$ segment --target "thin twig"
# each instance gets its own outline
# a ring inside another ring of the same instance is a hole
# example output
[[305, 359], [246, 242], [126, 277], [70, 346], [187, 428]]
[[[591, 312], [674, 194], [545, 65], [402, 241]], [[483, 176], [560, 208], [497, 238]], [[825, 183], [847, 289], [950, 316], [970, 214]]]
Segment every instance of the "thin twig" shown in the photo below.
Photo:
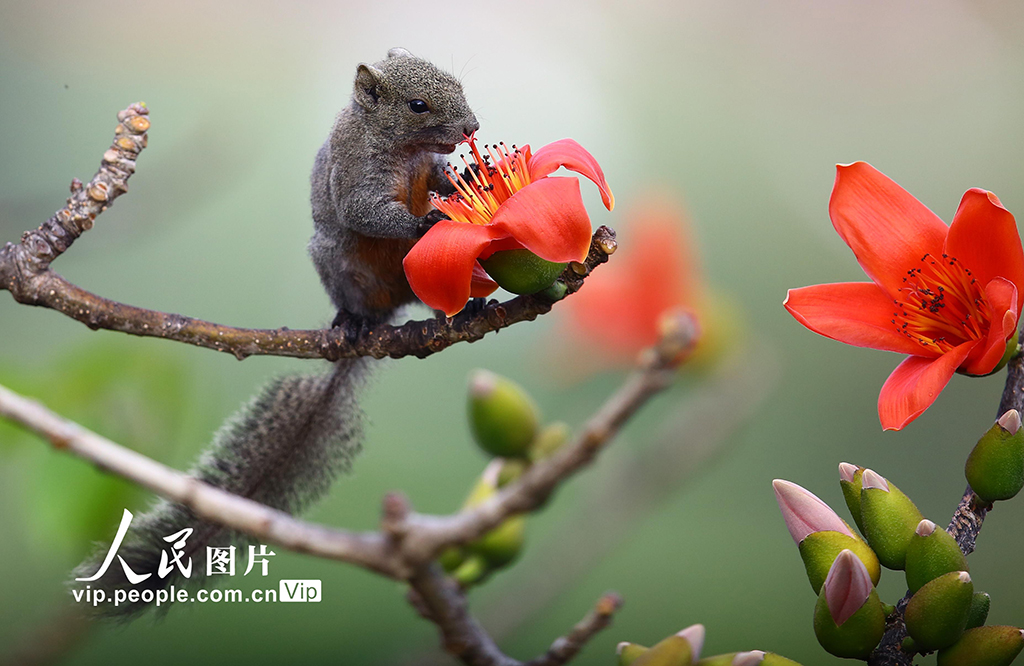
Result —
[[[977, 537], [981, 530], [987, 513], [993, 507], [980, 499], [968, 485], [951, 519], [947, 530], [956, 540], [964, 555], [969, 555], [974, 551]], [[903, 613], [911, 595], [909, 591], [896, 605], [896, 609], [887, 619], [886, 630], [882, 640], [869, 659], [869, 666], [911, 666], [915, 653], [902, 650], [902, 642], [907, 636]], [[1024, 412], [1024, 354], [1019, 353], [1007, 363], [1007, 375], [996, 419], [1012, 408]]]
[[[67, 205], [36, 230], [27, 231], [19, 244], [8, 243], [0, 249], [0, 288], [9, 291], [18, 303], [52, 308], [94, 329], [106, 329], [140, 336], [162, 338], [228, 353], [242, 359], [256, 354], [334, 360], [347, 357], [364, 356], [401, 358], [407, 356], [425, 357], [460, 342], [475, 342], [487, 334], [549, 312], [556, 299], [544, 294], [518, 296], [504, 303], [493, 301], [477, 311], [460, 313], [454, 317], [412, 321], [400, 326], [378, 325], [347, 337], [341, 328], [304, 330], [234, 328], [181, 315], [145, 309], [105, 299], [80, 288], [51, 270], [50, 265], [83, 233], [92, 227], [97, 215], [107, 209], [120, 194], [127, 191], [127, 179], [134, 173], [136, 157], [147, 144], [148, 109], [137, 103], [120, 112], [113, 145], [104, 154], [100, 170], [85, 187], [75, 179]], [[574, 263], [559, 277], [567, 295], [580, 289], [586, 276], [616, 250], [614, 231], [602, 226], [594, 233], [588, 258], [581, 264]]]

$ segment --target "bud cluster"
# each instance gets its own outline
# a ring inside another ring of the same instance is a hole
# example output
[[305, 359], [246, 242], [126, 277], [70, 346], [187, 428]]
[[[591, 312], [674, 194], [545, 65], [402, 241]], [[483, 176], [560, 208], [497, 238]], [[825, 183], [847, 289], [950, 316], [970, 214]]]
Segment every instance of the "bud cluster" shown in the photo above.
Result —
[[728, 653], [701, 658], [700, 654], [704, 643], [705, 629], [702, 624], [696, 624], [666, 638], [649, 648], [635, 643], [625, 642], [619, 643], [617, 647], [618, 661], [619, 666], [801, 666], [796, 662], [778, 655], [760, 650]]
[[[478, 370], [469, 379], [468, 414], [472, 433], [478, 446], [493, 458], [467, 497], [463, 508], [472, 508], [494, 496], [500, 488], [517, 479], [535, 462], [553, 453], [569, 439], [569, 427], [561, 422], [541, 427], [537, 405], [520, 385], [485, 370]], [[447, 549], [439, 558], [441, 565], [465, 588], [481, 583], [494, 572], [510, 565], [518, 557], [524, 544], [526, 517], [516, 514], [477, 540], [461, 547]]]
[[[866, 660], [878, 645], [885, 631], [887, 617], [896, 610], [881, 601], [875, 588], [880, 576], [879, 566], [904, 571], [910, 597], [903, 614], [909, 638], [902, 644], [905, 651], [922, 654], [937, 651], [939, 666], [1007, 666], [1024, 648], [1024, 631], [1013, 627], [986, 626], [990, 596], [975, 591], [966, 559], [954, 537], [923, 516], [914, 503], [889, 480], [874, 471], [843, 462], [839, 467], [841, 490], [863, 540], [822, 500], [798, 485], [780, 479], [773, 482], [775, 494], [789, 532], [798, 545], [810, 582], [819, 597], [814, 612], [814, 631], [823, 649], [836, 656]], [[1005, 416], [983, 437], [968, 463], [968, 477], [976, 492], [985, 502], [1012, 497], [1024, 484], [1016, 483], [1017, 471], [1006, 463], [1016, 459], [1021, 420], [1015, 411]]]

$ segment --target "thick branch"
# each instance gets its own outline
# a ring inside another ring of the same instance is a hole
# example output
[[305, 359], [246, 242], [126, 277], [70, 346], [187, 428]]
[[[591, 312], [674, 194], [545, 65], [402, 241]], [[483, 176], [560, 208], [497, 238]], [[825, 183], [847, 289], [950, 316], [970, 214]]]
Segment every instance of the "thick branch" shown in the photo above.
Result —
[[55, 449], [65, 451], [93, 463], [100, 468], [129, 480], [166, 498], [190, 508], [197, 516], [296, 551], [353, 563], [393, 577], [396, 573], [382, 536], [376, 533], [357, 533], [327, 528], [296, 519], [288, 514], [214, 487], [117, 444], [57, 415], [39, 404], [0, 386], [0, 416], [11, 420], [48, 439]]
[[[952, 517], [947, 530], [956, 540], [965, 556], [974, 552], [976, 540], [991, 505], [981, 501], [968, 485]], [[879, 647], [873, 652], [868, 662], [870, 666], [911, 666], [914, 654], [903, 651], [900, 644], [907, 635], [903, 614], [910, 597], [909, 591], [896, 606], [896, 610], [887, 620], [887, 628]], [[996, 418], [1012, 408], [1024, 412], [1024, 355], [1019, 353], [1007, 363], [1007, 376]]]
[[[503, 303], [494, 301], [476, 312], [463, 312], [450, 319], [438, 318], [409, 322], [401, 326], [379, 325], [347, 338], [341, 329], [309, 330], [235, 328], [180, 315], [149, 310], [105, 299], [78, 287], [51, 270], [50, 266], [82, 233], [91, 228], [97, 215], [107, 209], [120, 194], [127, 191], [127, 180], [134, 171], [136, 157], [145, 146], [150, 123], [146, 107], [136, 104], [119, 113], [113, 146], [104, 154], [100, 170], [86, 186], [74, 180], [68, 204], [36, 230], [26, 232], [19, 244], [7, 243], [0, 251], [0, 288], [9, 291], [18, 303], [52, 308], [94, 329], [107, 329], [139, 336], [156, 337], [230, 353], [241, 359], [254, 355], [268, 355], [335, 360], [347, 357], [364, 356], [401, 358], [410, 355], [422, 358], [460, 342], [473, 342], [494, 331], [547, 313], [557, 299], [541, 294], [520, 296]], [[606, 261], [616, 248], [614, 231], [602, 226], [593, 235], [590, 253], [583, 264], [572, 264], [560, 278], [567, 294], [577, 291], [590, 271]]]

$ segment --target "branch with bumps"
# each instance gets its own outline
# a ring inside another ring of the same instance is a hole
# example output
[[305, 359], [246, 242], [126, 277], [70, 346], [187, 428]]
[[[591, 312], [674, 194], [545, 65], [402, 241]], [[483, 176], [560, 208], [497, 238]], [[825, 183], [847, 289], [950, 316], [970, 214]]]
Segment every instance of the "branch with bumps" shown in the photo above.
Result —
[[[443, 550], [475, 541], [513, 516], [539, 509], [559, 486], [593, 460], [629, 418], [636, 414], [650, 398], [668, 385], [676, 368], [692, 351], [698, 332], [693, 318], [683, 315], [668, 319], [660, 342], [641, 357], [640, 366], [591, 418], [575, 437], [549, 456], [538, 461], [483, 503], [447, 517], [413, 513], [405, 498], [396, 492], [386, 496], [380, 532], [355, 532], [314, 524], [214, 487], [113, 442], [55, 414], [38, 403], [0, 386], [0, 416], [23, 426], [48, 440], [56, 450], [70, 453], [191, 509], [198, 517], [294, 551], [350, 563], [410, 584], [420, 611], [439, 626], [447, 650], [472, 666], [514, 666], [520, 662], [503, 655], [467, 611], [463, 589], [442, 573], [434, 561]], [[541, 657], [529, 663], [537, 666], [567, 663], [592, 635], [608, 624], [620, 603], [610, 596], [600, 601], [595, 611]]]

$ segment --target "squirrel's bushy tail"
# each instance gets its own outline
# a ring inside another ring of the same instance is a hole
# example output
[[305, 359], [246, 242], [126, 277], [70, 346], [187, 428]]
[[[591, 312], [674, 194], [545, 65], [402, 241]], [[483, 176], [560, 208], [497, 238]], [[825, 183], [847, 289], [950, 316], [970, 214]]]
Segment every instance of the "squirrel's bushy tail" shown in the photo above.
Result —
[[[367, 359], [357, 358], [338, 360], [329, 374], [288, 376], [273, 380], [251, 401], [220, 428], [210, 449], [203, 454], [190, 473], [204, 482], [289, 513], [297, 513], [324, 494], [336, 476], [350, 467], [352, 459], [362, 446], [362, 415], [354, 396], [365, 375]], [[128, 620], [153, 605], [141, 601], [142, 592], [201, 582], [206, 576], [207, 546], [226, 546], [236, 542], [244, 544], [244, 535], [202, 520], [181, 505], [161, 500], [146, 514], [135, 517], [117, 553], [136, 575], [153, 574], [139, 584], [130, 583], [120, 562], [115, 557], [102, 577], [88, 583], [94, 590], [103, 590], [109, 602], [89, 607], [100, 616]], [[181, 562], [192, 562], [191, 575], [186, 579], [175, 565], [163, 579], [158, 574], [162, 552], [171, 553], [171, 545], [164, 538], [190, 527]], [[74, 578], [90, 577], [98, 571], [110, 547], [106, 544], [74, 571]], [[110, 602], [116, 589], [140, 591], [140, 602], [115, 605]], [[235, 576], [241, 576], [247, 563], [247, 549], [242, 545], [235, 552]], [[74, 589], [84, 589], [87, 583], [73, 582]]]

